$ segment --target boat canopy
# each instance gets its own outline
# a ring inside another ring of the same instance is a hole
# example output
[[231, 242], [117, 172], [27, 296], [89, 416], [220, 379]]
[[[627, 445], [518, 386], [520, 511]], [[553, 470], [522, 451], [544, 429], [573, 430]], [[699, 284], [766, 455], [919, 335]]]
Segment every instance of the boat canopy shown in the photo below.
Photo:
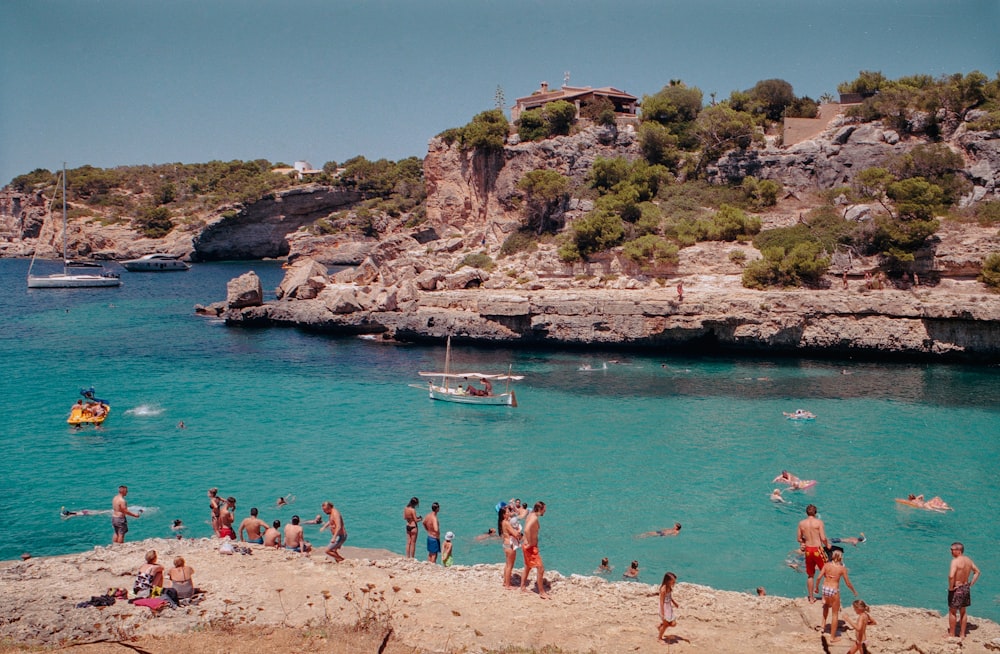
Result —
[[427, 372], [419, 372], [418, 374], [423, 377], [433, 377], [445, 379], [482, 379], [506, 381], [518, 381], [525, 378], [519, 375], [501, 374], [486, 374], [474, 372], [464, 373], [449, 373]]

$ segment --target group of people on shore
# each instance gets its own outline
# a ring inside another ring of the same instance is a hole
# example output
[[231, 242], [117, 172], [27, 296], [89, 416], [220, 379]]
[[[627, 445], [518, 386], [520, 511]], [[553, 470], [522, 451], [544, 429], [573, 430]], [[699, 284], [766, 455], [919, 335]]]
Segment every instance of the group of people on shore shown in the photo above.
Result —
[[[821, 633], [826, 632], [828, 616], [830, 621], [829, 631], [831, 643], [838, 641], [839, 613], [841, 608], [840, 585], [841, 579], [856, 598], [852, 605], [857, 617], [857, 624], [845, 616], [845, 622], [855, 630], [855, 642], [848, 654], [863, 654], [866, 650], [866, 632], [867, 626], [876, 624], [870, 615], [867, 603], [857, 598], [858, 594], [851, 581], [843, 559], [843, 549], [835, 546], [835, 542], [852, 542], [856, 545], [866, 540], [863, 533], [856, 539], [831, 539], [827, 537], [824, 523], [818, 516], [817, 506], [810, 504], [806, 508], [806, 518], [798, 523], [797, 539], [804, 554], [807, 579], [807, 597], [810, 604], [819, 600], [813, 593], [819, 591], [822, 602], [822, 622], [820, 626]], [[946, 637], [957, 637], [964, 640], [967, 632], [966, 608], [971, 605], [971, 588], [980, 578], [980, 571], [971, 558], [964, 554], [964, 546], [960, 541], [951, 544], [952, 559], [948, 579], [948, 611], [949, 629]]]
[[[322, 524], [321, 529], [329, 529], [332, 538], [324, 553], [339, 563], [344, 558], [339, 551], [348, 537], [343, 517], [330, 500], [323, 502], [321, 508], [327, 519], [319, 515], [305, 523], [295, 514], [282, 533], [280, 520], [274, 520], [268, 527], [255, 506], [234, 532], [236, 500], [232, 495], [223, 501], [215, 487], [208, 490], [213, 531], [220, 539], [243, 541], [307, 554], [313, 547], [304, 537], [303, 524]], [[832, 642], [839, 641], [840, 580], [858, 597], [844, 562], [843, 549], [835, 543], [859, 544], [867, 541], [863, 532], [856, 538], [828, 538], [816, 506], [810, 503], [806, 508], [806, 517], [798, 523], [797, 539], [804, 558], [809, 603], [822, 600], [822, 633], [828, 631]], [[545, 586], [543, 561], [539, 548], [540, 519], [546, 512], [545, 502], [536, 502], [531, 509], [516, 498], [497, 505], [497, 527], [478, 538], [499, 537], [504, 555], [503, 588], [514, 589], [513, 573], [518, 551], [522, 552], [524, 569], [520, 577], [520, 589], [526, 592], [531, 571], [536, 570], [536, 592], [541, 599], [549, 599]], [[956, 542], [951, 545], [952, 560], [948, 578], [949, 636], [964, 639], [967, 631], [966, 608], [971, 605], [971, 587], [982, 577], [979, 569], [964, 552], [964, 544]], [[415, 558], [420, 525], [427, 533], [428, 562], [437, 563], [439, 554], [445, 567], [452, 565], [454, 533], [449, 531], [441, 542], [440, 505], [434, 501], [427, 516], [418, 515], [419, 499], [413, 496], [403, 510], [406, 535], [406, 557]], [[149, 589], [180, 586], [171, 599], [183, 598], [183, 593], [193, 593], [193, 570], [178, 556], [164, 586], [163, 567], [156, 562], [156, 551], [150, 550], [137, 576], [136, 595]], [[659, 595], [659, 639], [663, 639], [665, 630], [676, 624], [674, 609], [679, 606], [673, 596], [676, 574], [667, 571], [661, 583]], [[122, 543], [128, 530], [127, 518], [141, 516], [127, 507], [128, 487], [122, 484], [112, 502], [111, 517], [115, 543]], [[856, 599], [852, 605], [858, 621], [844, 620], [856, 631], [856, 641], [848, 654], [864, 652], [866, 628], [875, 624], [864, 601]], [[681, 523], [675, 523], [674, 527], [641, 533], [637, 537], [676, 536], [681, 531]], [[638, 561], [633, 560], [623, 577], [636, 578], [639, 571]], [[598, 569], [599, 573], [612, 570], [605, 557]], [[277, 507], [288, 506], [288, 499], [279, 498]], [[176, 520], [173, 529], [182, 528]]]
[[[329, 501], [324, 501], [321, 506], [321, 511], [327, 515], [325, 522], [321, 514], [310, 520], [302, 521], [298, 515], [293, 515], [290, 522], [281, 531], [281, 521], [276, 519], [269, 525], [259, 517], [258, 507], [252, 507], [247, 517], [241, 521], [238, 530], [234, 531], [233, 526], [235, 520], [236, 498], [231, 496], [224, 501], [219, 497], [217, 488], [210, 488], [208, 492], [213, 530], [217, 537], [225, 539], [247, 542], [306, 554], [312, 550], [312, 545], [305, 537], [303, 524], [321, 524], [320, 531], [328, 529], [332, 538], [323, 552], [337, 562], [345, 560], [340, 551], [347, 538], [347, 532], [341, 512]], [[276, 503], [277, 509], [291, 503], [287, 497], [279, 497]]]

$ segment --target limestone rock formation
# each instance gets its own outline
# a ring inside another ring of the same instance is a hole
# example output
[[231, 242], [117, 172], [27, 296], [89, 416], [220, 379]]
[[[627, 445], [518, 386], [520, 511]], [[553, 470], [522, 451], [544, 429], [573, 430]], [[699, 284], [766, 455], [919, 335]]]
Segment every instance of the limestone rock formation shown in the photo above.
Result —
[[355, 192], [324, 186], [298, 187], [281, 192], [247, 206], [224, 211], [219, 218], [203, 230], [193, 241], [192, 261], [208, 261], [230, 259], [252, 259], [284, 257], [290, 253], [288, 236], [304, 225], [309, 225], [339, 208], [351, 205], [359, 200], [360, 196]]
[[260, 306], [263, 301], [263, 294], [261, 281], [257, 275], [251, 271], [231, 280], [227, 284], [227, 293], [226, 306], [231, 310], [236, 310]]
[[[501, 153], [471, 153], [434, 138], [425, 161], [427, 220], [419, 232], [400, 230], [371, 247], [363, 263], [334, 275], [315, 297], [295, 299], [285, 296], [272, 304], [224, 313], [229, 324], [281, 324], [339, 333], [371, 332], [399, 339], [440, 339], [449, 334], [472, 341], [529, 344], [593, 344], [645, 348], [759, 351], [872, 356], [918, 356], [976, 361], [1000, 360], [1000, 298], [970, 279], [986, 254], [1000, 248], [996, 230], [948, 222], [922, 252], [924, 287], [899, 279], [886, 289], [874, 291], [859, 277], [866, 270], [875, 270], [878, 263], [845, 255], [836, 272], [850, 272], [846, 290], [838, 277], [819, 289], [758, 292], [741, 288], [742, 264], [761, 256], [750, 244], [702, 243], [681, 250], [679, 263], [642, 271], [615, 251], [598, 254], [583, 263], [568, 264], [559, 260], [554, 243], [540, 243], [535, 250], [501, 258], [498, 246], [524, 223], [518, 182], [528, 170], [554, 169], [582, 186], [596, 156], [637, 158], [641, 155], [633, 135], [590, 128], [572, 136], [507, 146]], [[849, 183], [857, 170], [881, 164], [887, 155], [904, 152], [922, 142], [878, 125], [835, 122], [824, 134], [790, 147], [730, 152], [709, 171], [719, 183], [749, 175], [777, 180], [791, 192], [789, 200], [762, 217], [767, 226], [793, 225], [802, 211], [797, 197]], [[959, 133], [951, 144], [967, 156], [976, 199], [998, 198], [999, 135]], [[588, 200], [575, 199], [563, 208], [562, 220], [571, 221], [589, 210]], [[843, 205], [850, 220], [867, 221], [879, 207]], [[297, 272], [288, 285], [302, 288], [304, 278], [319, 287], [322, 280]], [[487, 270], [468, 266], [470, 253], [495, 263]], [[678, 281], [685, 287], [683, 300], [674, 290]]]

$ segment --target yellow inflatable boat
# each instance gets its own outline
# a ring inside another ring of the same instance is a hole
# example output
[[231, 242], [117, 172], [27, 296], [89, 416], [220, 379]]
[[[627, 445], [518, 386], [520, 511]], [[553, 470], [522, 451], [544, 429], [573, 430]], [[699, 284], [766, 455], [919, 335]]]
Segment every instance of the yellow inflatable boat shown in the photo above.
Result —
[[98, 425], [102, 424], [106, 419], [110, 413], [111, 407], [107, 404], [102, 403], [95, 405], [89, 405], [77, 404], [73, 406], [70, 414], [67, 423], [73, 425], [85, 425], [89, 424]]

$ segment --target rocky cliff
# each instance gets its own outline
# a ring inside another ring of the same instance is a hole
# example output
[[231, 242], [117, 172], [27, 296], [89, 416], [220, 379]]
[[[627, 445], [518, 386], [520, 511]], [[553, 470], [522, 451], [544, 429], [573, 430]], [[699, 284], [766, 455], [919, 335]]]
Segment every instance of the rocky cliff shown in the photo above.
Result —
[[[251, 204], [217, 207], [201, 217], [175, 217], [178, 226], [162, 239], [145, 238], [134, 230], [129, 222], [116, 221], [87, 206], [88, 217], [70, 219], [68, 226], [68, 253], [71, 258], [90, 258], [104, 260], [123, 260], [154, 252], [174, 253], [194, 261], [274, 258], [287, 256], [300, 248], [300, 252], [331, 264], [357, 264], [363, 260], [370, 243], [348, 233], [320, 237], [304, 233], [299, 230], [358, 202], [360, 198], [358, 192], [320, 185], [290, 188]], [[60, 211], [50, 211], [48, 199], [39, 194], [26, 194], [5, 189], [0, 192], [0, 257], [29, 257], [36, 253], [40, 258], [60, 258], [62, 254], [62, 216]]]
[[[757, 292], [741, 288], [739, 259], [752, 260], [761, 255], [749, 244], [703, 243], [681, 250], [679, 265], [643, 272], [614, 251], [585, 263], [567, 264], [558, 259], [555, 244], [542, 242], [536, 250], [502, 258], [498, 246], [524, 223], [517, 181], [530, 169], [553, 169], [581, 184], [597, 156], [638, 158], [640, 154], [633, 132], [591, 128], [572, 136], [510, 146], [494, 154], [468, 153], [434, 138], [424, 163], [428, 189], [427, 222], [418, 232], [401, 230], [373, 246], [360, 266], [334, 274], [304, 258], [292, 266], [273, 303], [245, 306], [234, 299], [203, 310], [223, 315], [231, 325], [289, 325], [335, 333], [380, 333], [395, 339], [440, 339], [449, 333], [472, 341], [583, 346], [751, 351], [850, 356], [907, 356], [1000, 362], [1000, 299], [974, 280], [984, 255], [1000, 249], [996, 229], [946, 221], [925, 252], [922, 280], [895, 279], [876, 290], [862, 276], [877, 269], [877, 261], [853, 258], [840, 266], [847, 275], [829, 278], [826, 289]], [[808, 205], [809, 194], [849, 183], [854, 173], [926, 141], [916, 138], [905, 139], [878, 124], [848, 124], [840, 117], [816, 138], [785, 148], [774, 145], [726, 154], [708, 173], [718, 183], [750, 175], [778, 180], [791, 193], [762, 218], [766, 227], [794, 224]], [[969, 133], [960, 126], [948, 144], [969, 162], [964, 173], [974, 186], [965, 203], [1000, 198], [1000, 133]], [[462, 265], [466, 256], [485, 251], [497, 260], [496, 268], [487, 271]], [[591, 208], [587, 199], [570, 200], [561, 217], [568, 222]], [[844, 213], [863, 221], [872, 208], [843, 206]]]

